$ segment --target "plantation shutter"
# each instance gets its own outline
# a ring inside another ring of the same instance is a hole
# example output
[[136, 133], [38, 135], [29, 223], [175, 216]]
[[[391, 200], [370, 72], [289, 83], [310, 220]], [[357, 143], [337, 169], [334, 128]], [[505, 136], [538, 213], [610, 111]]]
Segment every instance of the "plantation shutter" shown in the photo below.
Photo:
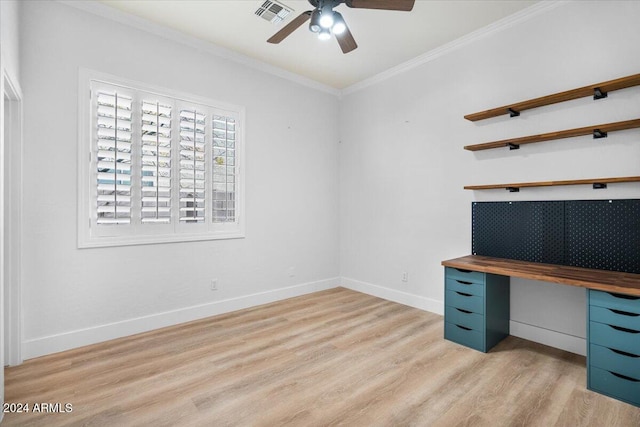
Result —
[[142, 101], [141, 122], [141, 223], [171, 223], [171, 116], [172, 106], [164, 105], [159, 102]]
[[213, 163], [213, 191], [212, 195], [213, 209], [213, 222], [235, 222], [236, 178], [236, 119], [229, 117], [215, 115], [212, 119]]
[[181, 222], [191, 223], [198, 222], [204, 222], [205, 216], [205, 115], [195, 109], [181, 109], [180, 114], [180, 162], [179, 169], [180, 173], [179, 218]]
[[96, 94], [97, 104], [97, 115], [96, 119], [97, 129], [97, 142], [96, 159], [97, 175], [96, 224], [129, 224], [131, 220], [131, 175], [132, 99], [115, 91], [111, 92], [101, 91]]
[[240, 168], [244, 163], [243, 125], [244, 111], [242, 107], [219, 103], [197, 96], [153, 87], [89, 70], [81, 70], [81, 90], [79, 107], [80, 139], [78, 146], [78, 247], [83, 248], [240, 238], [244, 238], [244, 170]]

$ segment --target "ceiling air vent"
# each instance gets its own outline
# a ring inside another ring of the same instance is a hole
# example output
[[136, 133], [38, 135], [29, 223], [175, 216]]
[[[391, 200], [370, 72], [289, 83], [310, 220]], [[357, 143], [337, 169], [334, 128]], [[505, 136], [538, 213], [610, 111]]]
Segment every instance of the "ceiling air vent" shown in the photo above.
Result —
[[267, 0], [262, 3], [262, 5], [256, 10], [255, 14], [272, 23], [277, 24], [285, 19], [293, 10], [293, 9], [277, 1], [273, 0]]

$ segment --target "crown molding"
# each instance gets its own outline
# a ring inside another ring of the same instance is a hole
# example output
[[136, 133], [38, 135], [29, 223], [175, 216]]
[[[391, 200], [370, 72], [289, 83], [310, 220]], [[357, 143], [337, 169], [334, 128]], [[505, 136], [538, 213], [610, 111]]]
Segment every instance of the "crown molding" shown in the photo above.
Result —
[[493, 34], [503, 31], [519, 23], [526, 21], [570, 2], [569, 0], [555, 0], [551, 1], [541, 1], [529, 7], [450, 42], [394, 67], [342, 89], [340, 97], [351, 94], [413, 69], [469, 44]]
[[121, 11], [95, 1], [59, 0], [56, 2], [75, 8], [152, 34], [168, 40], [186, 45], [199, 50], [246, 66], [290, 81], [337, 97], [341, 95], [340, 90], [278, 67], [266, 63], [212, 43], [205, 41], [170, 28]]
[[486, 26], [410, 60], [342, 89], [337, 89], [314, 80], [225, 48], [142, 18], [126, 13], [93, 0], [86, 1], [68, 0], [55, 0], [59, 3], [111, 20], [202, 51], [290, 81], [340, 98], [381, 82], [425, 64], [455, 50], [488, 36], [507, 29], [519, 23], [526, 21], [572, 1], [562, 0], [541, 1], [521, 11]]

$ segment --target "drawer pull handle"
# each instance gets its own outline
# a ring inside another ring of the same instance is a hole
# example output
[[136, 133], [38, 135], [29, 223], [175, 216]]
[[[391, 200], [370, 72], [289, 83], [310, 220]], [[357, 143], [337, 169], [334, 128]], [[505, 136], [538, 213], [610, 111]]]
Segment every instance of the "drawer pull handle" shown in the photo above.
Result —
[[635, 382], [640, 382], [640, 380], [635, 379], [624, 375], [609, 371], [608, 372], [615, 376], [628, 381]]
[[640, 297], [628, 295], [612, 293], [610, 292], [606, 292], [613, 297], [623, 299], [632, 300], [636, 300], [640, 299]]
[[458, 308], [456, 308], [457, 311], [467, 314], [471, 314], [472, 312], [470, 311]]
[[457, 326], [459, 328], [467, 331], [471, 331], [473, 329], [462, 326], [456, 324], [455, 326]]
[[626, 328], [612, 325], [608, 325], [609, 327], [619, 331], [636, 334], [640, 333], [640, 331], [638, 331], [631, 329]]
[[640, 314], [628, 312], [620, 310], [612, 309], [607, 309], [616, 314], [633, 317], [637, 317], [640, 316]]
[[468, 270], [456, 268], [456, 270], [462, 273], [470, 273], [473, 271], [469, 270]]
[[472, 285], [472, 282], [463, 281], [459, 280], [456, 280], [456, 282], [460, 283], [458, 284], [468, 285]]
[[467, 297], [471, 297], [472, 295], [473, 294], [462, 293], [464, 292], [454, 291], [459, 295]]
[[640, 356], [639, 355], [635, 355], [630, 353], [619, 350], [609, 348], [609, 350], [613, 352], [627, 357], [636, 358], [640, 358]]

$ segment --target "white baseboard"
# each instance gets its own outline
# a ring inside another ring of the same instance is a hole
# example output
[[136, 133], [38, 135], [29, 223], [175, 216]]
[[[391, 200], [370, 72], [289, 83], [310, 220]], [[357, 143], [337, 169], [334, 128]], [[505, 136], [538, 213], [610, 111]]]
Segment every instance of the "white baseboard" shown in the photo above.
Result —
[[[103, 325], [24, 341], [22, 347], [24, 360], [71, 349], [148, 331], [260, 305], [341, 286], [349, 289], [441, 315], [444, 313], [444, 303], [440, 301], [345, 277], [338, 277], [302, 284], [204, 304]], [[581, 338], [523, 323], [510, 321], [511, 335], [581, 355], [586, 355], [586, 340]]]
[[539, 327], [514, 321], [510, 321], [510, 334], [514, 336], [546, 345], [576, 354], [586, 356], [586, 339]]
[[385, 287], [344, 277], [341, 280], [342, 287], [367, 294], [412, 307], [442, 315], [444, 314], [444, 306], [443, 302]]
[[[586, 339], [543, 328], [514, 321], [510, 321], [510, 334], [527, 340], [539, 343], [573, 353], [586, 356]], [[364, 282], [353, 279], [342, 277], [341, 282], [342, 286], [349, 289], [420, 309], [442, 315], [444, 312], [444, 303], [440, 301]]]
[[340, 282], [339, 277], [302, 284], [204, 304], [112, 323], [24, 341], [22, 347], [22, 354], [25, 360], [28, 359], [105, 341], [148, 331], [204, 318], [302, 295], [338, 287]]

